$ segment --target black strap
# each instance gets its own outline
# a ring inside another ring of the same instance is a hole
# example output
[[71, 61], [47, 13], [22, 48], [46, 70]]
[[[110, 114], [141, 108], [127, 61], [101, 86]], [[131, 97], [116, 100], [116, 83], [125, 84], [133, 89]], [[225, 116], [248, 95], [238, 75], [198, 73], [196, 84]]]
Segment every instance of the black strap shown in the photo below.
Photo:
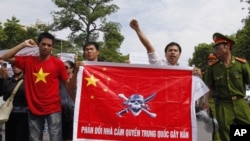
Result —
[[214, 141], [215, 137], [215, 124], [213, 118], [214, 118], [213, 115], [211, 108], [209, 108], [210, 115], [212, 119], [213, 129], [212, 137], [212, 141]]

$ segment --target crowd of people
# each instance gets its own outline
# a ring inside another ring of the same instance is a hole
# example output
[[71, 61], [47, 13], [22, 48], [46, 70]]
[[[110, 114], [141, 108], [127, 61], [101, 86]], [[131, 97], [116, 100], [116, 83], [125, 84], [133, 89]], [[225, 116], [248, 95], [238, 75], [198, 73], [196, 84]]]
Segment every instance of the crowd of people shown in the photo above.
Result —
[[[8, 98], [19, 80], [23, 79], [24, 83], [19, 87], [13, 103], [14, 107], [9, 119], [5, 125], [6, 129], [5, 136], [6, 141], [30, 140], [31, 141], [42, 141], [45, 122], [47, 122], [50, 141], [70, 141], [73, 137], [73, 125], [74, 105], [76, 94], [76, 83], [78, 66], [84, 66], [83, 61], [71, 61], [67, 60], [64, 62], [51, 54], [55, 41], [55, 37], [51, 34], [47, 32], [42, 32], [38, 38], [37, 43], [31, 39], [26, 40], [9, 50], [0, 57], [1, 64], [0, 81], [0, 96], [3, 96], [3, 101]], [[208, 68], [204, 73], [197, 67], [193, 67], [193, 76], [198, 80], [206, 84], [210, 90], [205, 97], [199, 99], [199, 106], [209, 112], [211, 116], [215, 117], [218, 121], [219, 127], [219, 131], [213, 133], [213, 141], [230, 141], [229, 135], [230, 125], [245, 124], [250, 124], [250, 109], [244, 99], [245, 93], [245, 84], [250, 84], [250, 68], [246, 60], [234, 56], [230, 53], [235, 42], [227, 37], [219, 33], [213, 34], [214, 46], [214, 53], [208, 55]], [[170, 42], [164, 49], [166, 60], [165, 62], [160, 58], [155, 49], [141, 29], [137, 20], [133, 19], [130, 22], [130, 26], [136, 33], [140, 41], [147, 51], [149, 62], [152, 65], [158, 65], [179, 66], [178, 61], [182, 52], [181, 46], [175, 42]], [[84, 58], [88, 61], [98, 61], [99, 49], [99, 45], [95, 42], [88, 42], [83, 46]], [[39, 50], [39, 56], [14, 56], [17, 52], [26, 47], [32, 48], [38, 46]], [[8, 61], [12, 66], [14, 76], [11, 76], [6, 71], [4, 61]], [[71, 103], [71, 107], [64, 107], [64, 103]]]
[[[51, 34], [47, 32], [44, 32], [39, 35], [37, 45], [34, 40], [30, 39], [26, 40], [10, 50], [1, 57], [1, 60], [3, 64], [1, 68], [1, 79], [0, 96], [3, 96], [3, 100], [6, 100], [9, 96], [19, 80], [24, 78], [25, 83], [20, 86], [13, 103], [14, 107], [9, 120], [5, 123], [5, 141], [18, 141], [22, 140], [39, 141], [43, 140], [44, 125], [47, 125], [48, 129], [49, 137], [51, 141], [71, 141], [73, 137], [73, 125], [74, 105], [76, 93], [76, 83], [78, 67], [77, 66], [84, 65], [80, 62], [67, 60], [63, 62], [58, 58], [53, 56], [50, 54], [56, 38]], [[89, 42], [83, 46], [85, 59], [88, 61], [98, 61], [99, 49], [99, 45], [95, 42]], [[25, 47], [36, 47], [38, 45], [40, 54], [39, 56], [21, 56], [15, 57], [16, 53]], [[6, 64], [3, 60], [8, 61], [12, 66], [14, 73], [12, 77], [6, 69]], [[56, 84], [60, 87], [55, 87]]]

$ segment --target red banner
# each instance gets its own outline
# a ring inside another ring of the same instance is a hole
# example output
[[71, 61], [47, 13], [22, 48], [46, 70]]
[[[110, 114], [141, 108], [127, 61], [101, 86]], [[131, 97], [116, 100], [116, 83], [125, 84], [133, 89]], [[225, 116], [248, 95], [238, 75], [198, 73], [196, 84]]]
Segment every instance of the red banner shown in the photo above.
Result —
[[187, 141], [192, 141], [191, 103], [192, 97], [192, 70], [188, 69], [178, 69], [178, 67], [168, 67], [166, 68], [155, 66], [155, 68], [149, 67], [144, 67], [150, 65], [136, 65], [108, 63], [100, 63], [97, 65], [86, 64], [80, 75], [80, 81], [78, 86], [78, 90], [75, 113], [75, 130], [74, 128], [75, 139], [82, 140], [86, 139], [99, 140], [126, 140], [130, 141], [137, 140], [143, 141], [150, 140]]

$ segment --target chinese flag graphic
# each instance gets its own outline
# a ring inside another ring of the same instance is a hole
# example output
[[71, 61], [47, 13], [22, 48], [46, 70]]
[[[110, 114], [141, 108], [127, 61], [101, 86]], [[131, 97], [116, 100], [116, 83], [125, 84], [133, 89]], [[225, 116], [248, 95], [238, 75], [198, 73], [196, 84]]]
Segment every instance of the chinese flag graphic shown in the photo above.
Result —
[[74, 140], [124, 140], [131, 141], [135, 140], [146, 141], [150, 140], [187, 141], [192, 141], [192, 126], [190, 113], [191, 113], [192, 81], [192, 70], [188, 69], [178, 69], [178, 67], [161, 67], [149, 65], [138, 65], [114, 63], [85, 63], [84, 68], [78, 72], [79, 77], [76, 101], [74, 128]]

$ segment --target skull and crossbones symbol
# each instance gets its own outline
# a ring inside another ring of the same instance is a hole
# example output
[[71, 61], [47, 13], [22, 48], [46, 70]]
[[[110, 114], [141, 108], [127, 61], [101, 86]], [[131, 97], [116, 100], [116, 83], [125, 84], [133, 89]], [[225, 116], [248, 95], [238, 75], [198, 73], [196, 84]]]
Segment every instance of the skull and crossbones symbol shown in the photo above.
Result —
[[144, 97], [142, 95], [138, 94], [133, 94], [128, 98], [123, 94], [118, 94], [118, 97], [124, 100], [123, 103], [124, 109], [116, 113], [119, 117], [122, 117], [122, 115], [129, 112], [130, 111], [134, 116], [138, 116], [141, 112], [142, 111], [143, 111], [151, 117], [154, 118], [158, 115], [149, 111], [149, 107], [147, 103], [152, 100], [155, 96], [157, 94], [153, 93], [153, 94], [144, 99]]

